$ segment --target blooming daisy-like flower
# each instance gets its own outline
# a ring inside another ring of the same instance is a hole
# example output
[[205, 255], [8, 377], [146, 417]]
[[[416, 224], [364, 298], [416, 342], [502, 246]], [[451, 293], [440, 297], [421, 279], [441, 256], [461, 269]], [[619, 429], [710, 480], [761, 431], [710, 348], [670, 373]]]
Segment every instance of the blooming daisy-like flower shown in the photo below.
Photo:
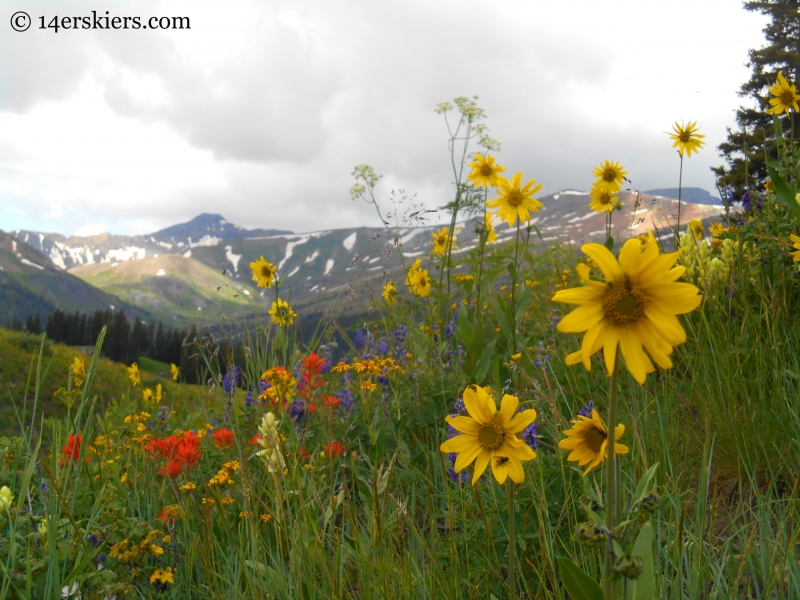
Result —
[[[790, 234], [791, 241], [793, 242], [793, 247], [797, 250], [788, 254], [793, 258], [793, 262], [797, 262], [800, 263], [800, 237], [793, 234]], [[800, 265], [798, 265], [798, 271], [800, 271]]]
[[678, 148], [679, 154], [684, 157], [684, 153], [690, 157], [693, 152], [699, 152], [699, 149], [703, 147], [705, 143], [702, 139], [706, 135], [697, 133], [699, 129], [696, 122], [690, 122], [686, 126], [682, 121], [680, 125], [676, 122], [673, 126], [674, 133], [667, 132], [674, 142], [673, 147]]
[[597, 178], [596, 183], [601, 183], [612, 188], [612, 192], [619, 190], [624, 182], [627, 173], [619, 162], [613, 161], [605, 160], [601, 165], [595, 168], [593, 174]]
[[486, 244], [497, 242], [497, 236], [492, 223], [492, 214], [488, 212], [485, 213], [484, 223], [486, 235]]
[[134, 362], [131, 366], [127, 368], [128, 374], [129, 372], [129, 377], [131, 381], [134, 386], [141, 384], [140, 377], [140, 371], [136, 362]]
[[271, 288], [275, 281], [277, 272], [277, 267], [264, 259], [263, 254], [258, 261], [252, 262], [249, 264], [253, 274], [252, 280], [257, 281], [257, 287], [262, 287]]
[[595, 243], [582, 245], [582, 251], [597, 265], [606, 281], [590, 280], [590, 267], [584, 263], [578, 264], [576, 271], [586, 286], [557, 291], [552, 301], [579, 305], [576, 309], [562, 319], [557, 326], [558, 330], [565, 333], [586, 332], [580, 350], [567, 356], [566, 365], [583, 364], [588, 371], [591, 367], [591, 357], [602, 348], [608, 373], [613, 373], [619, 345], [627, 368], [637, 381], [643, 385], [647, 374], [655, 370], [651, 358], [662, 368], [672, 368], [669, 356], [675, 346], [686, 341], [686, 334], [676, 315], [689, 313], [699, 305], [702, 298], [696, 285], [677, 281], [686, 270], [684, 266], [674, 266], [681, 251], [661, 255], [652, 232], [648, 232], [649, 241], [645, 246], [636, 238], [626, 241], [620, 252], [618, 261], [606, 247]]
[[795, 85], [790, 84], [780, 71], [777, 76], [775, 85], [769, 88], [770, 93], [775, 97], [770, 99], [769, 102], [772, 108], [766, 110], [767, 113], [774, 114], [780, 114], [784, 112], [788, 115], [791, 108], [798, 113], [798, 100], [800, 100], [800, 95], [797, 94], [797, 90]]
[[388, 281], [383, 287], [382, 296], [386, 302], [390, 305], [396, 301], [398, 293], [397, 289], [394, 283]]
[[292, 325], [294, 318], [298, 316], [293, 310], [288, 303], [278, 297], [272, 304], [271, 310], [268, 313], [271, 317], [273, 323], [279, 326], [286, 327]]
[[167, 566], [166, 569], [156, 569], [150, 578], [150, 583], [153, 584], [157, 582], [161, 583], [162, 585], [166, 585], [167, 583], [174, 584], [174, 576], [175, 572], [171, 566]]
[[494, 157], [489, 155], [485, 156], [476, 153], [474, 162], [468, 164], [473, 170], [468, 176], [468, 181], [473, 181], [475, 187], [481, 187], [485, 188], [498, 186], [501, 176], [498, 174], [505, 171], [505, 167], [494, 164]]
[[444, 255], [447, 251], [451, 244], [451, 240], [448, 228], [442, 226], [442, 228], [432, 233], [433, 252], [440, 255]]
[[477, 386], [470, 386], [464, 391], [463, 398], [464, 404], [469, 416], [448, 416], [446, 420], [448, 424], [461, 433], [441, 444], [440, 448], [441, 452], [458, 454], [454, 467], [456, 473], [475, 461], [472, 482], [474, 486], [490, 462], [495, 479], [502, 484], [509, 476], [514, 483], [520, 483], [525, 479], [521, 461], [534, 459], [537, 455], [530, 446], [516, 436], [532, 423], [536, 418], [536, 412], [533, 408], [516, 413], [519, 402], [518, 397], [503, 395], [499, 413], [495, 401], [485, 389]]
[[597, 213], [606, 212], [612, 212], [619, 202], [619, 198], [615, 195], [617, 191], [616, 186], [597, 182], [590, 192], [591, 201], [588, 206]]
[[703, 225], [701, 220], [697, 219], [690, 219], [689, 227], [695, 239], [699, 240], [703, 238], [704, 234], [704, 230]]
[[416, 295], [424, 298], [430, 296], [432, 285], [431, 279], [427, 270], [417, 269], [410, 272], [408, 278], [410, 290]]
[[497, 210], [497, 215], [511, 226], [515, 224], [518, 218], [522, 222], [527, 222], [530, 218], [530, 212], [538, 212], [544, 205], [532, 196], [542, 188], [542, 184], [536, 185], [536, 179], [531, 180], [522, 187], [522, 173], [518, 172], [511, 181], [503, 177], [499, 179], [499, 184], [495, 187], [499, 197], [486, 201], [486, 206]]
[[153, 393], [153, 389], [147, 388], [143, 390], [143, 401], [148, 403], [152, 401], [154, 397]]
[[[591, 410], [591, 419], [582, 414], [578, 415], [576, 420], [572, 420], [573, 428], [562, 432], [568, 437], [559, 442], [559, 447], [563, 449], [572, 450], [568, 457], [567, 461], [576, 461], [582, 467], [588, 464], [584, 476], [607, 459], [608, 455], [607, 445], [608, 441], [608, 431], [599, 416], [597, 410]], [[614, 428], [614, 455], [620, 455], [629, 453], [629, 447], [615, 442], [624, 434], [625, 427], [622, 423]]]

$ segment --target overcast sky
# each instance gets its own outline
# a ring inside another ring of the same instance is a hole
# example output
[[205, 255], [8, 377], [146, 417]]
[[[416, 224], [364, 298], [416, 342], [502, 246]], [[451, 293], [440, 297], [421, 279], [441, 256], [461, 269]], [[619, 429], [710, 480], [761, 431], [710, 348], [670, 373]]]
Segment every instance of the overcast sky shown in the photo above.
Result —
[[[763, 45], [764, 16], [745, 11], [738, 0], [672, 0], [668, 2], [574, 0], [568, 4], [539, 0], [335, 0], [271, 0], [92, 2], [0, 0], [0, 230], [23, 228], [68, 234], [149, 232], [213, 211], [244, 227], [271, 227], [302, 231], [379, 224], [373, 208], [349, 198], [353, 166], [367, 162], [384, 176], [376, 191], [386, 210], [391, 189], [403, 189], [431, 208], [451, 200], [452, 181], [444, 120], [432, 110], [440, 102], [477, 94], [492, 136], [503, 143], [497, 161], [543, 183], [542, 195], [566, 188], [586, 190], [591, 186], [593, 166], [607, 158], [621, 162], [638, 188], [677, 187], [678, 157], [665, 133], [676, 120], [698, 121], [708, 145], [684, 164], [684, 185], [715, 191], [710, 166], [722, 164], [716, 150], [742, 101], [735, 93], [748, 76], [747, 49]], [[39, 30], [40, 18], [91, 16], [92, 9], [120, 17], [189, 16], [191, 30]], [[10, 27], [11, 15], [21, 9], [31, 14], [31, 29], [18, 33]]]

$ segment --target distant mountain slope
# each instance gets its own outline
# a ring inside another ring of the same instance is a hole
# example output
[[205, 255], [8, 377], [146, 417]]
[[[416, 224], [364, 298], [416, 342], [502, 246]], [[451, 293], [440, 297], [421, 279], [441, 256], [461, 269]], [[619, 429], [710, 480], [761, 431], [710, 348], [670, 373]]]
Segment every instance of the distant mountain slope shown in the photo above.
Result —
[[[723, 206], [722, 200], [712, 195], [703, 188], [688, 187], [681, 190], [681, 200], [685, 202], [707, 205]], [[642, 193], [649, 195], [677, 199], [679, 190], [676, 188], [666, 188], [649, 190]]]
[[189, 252], [196, 247], [215, 246], [229, 239], [287, 233], [281, 230], [248, 230], [228, 222], [220, 215], [204, 213], [186, 223], [173, 226], [147, 235], [125, 236], [106, 233], [87, 237], [74, 236], [66, 237], [60, 234], [20, 230], [11, 233], [44, 254], [58, 267], [65, 270], [77, 266], [102, 262], [116, 262]]
[[145, 312], [125, 303], [118, 298], [92, 286], [78, 278], [55, 267], [47, 257], [28, 244], [18, 240], [8, 233], [0, 231], [0, 323], [4, 323], [16, 317], [24, 319], [29, 314], [40, 312], [44, 316], [56, 309], [72, 312], [76, 311], [87, 312], [111, 308], [128, 311], [131, 315]]
[[70, 273], [92, 285], [111, 293], [131, 304], [141, 307], [162, 320], [179, 320], [222, 321], [222, 315], [236, 315], [252, 311], [258, 305], [252, 298], [255, 288], [230, 281], [223, 274], [196, 260], [179, 254], [174, 254], [125, 262], [99, 263], [72, 268]]
[[[162, 230], [172, 236], [149, 240], [159, 252], [129, 248], [110, 252], [109, 240], [123, 240], [122, 236], [96, 236], [92, 238], [72, 238], [87, 256], [99, 257], [90, 264], [76, 266], [71, 273], [133, 304], [139, 305], [163, 318], [219, 323], [221, 318], [265, 313], [274, 298], [274, 289], [255, 288], [249, 264], [263, 256], [278, 267], [281, 278], [281, 296], [289, 299], [297, 312], [308, 314], [332, 309], [353, 314], [365, 311], [367, 288], [376, 298], [386, 277], [402, 284], [404, 278], [395, 239], [402, 246], [407, 263], [430, 254], [432, 233], [439, 225], [420, 224], [415, 227], [402, 227], [390, 232], [383, 228], [362, 227], [295, 234], [284, 233], [259, 235], [228, 223], [218, 215], [202, 215], [188, 224]], [[577, 246], [586, 241], [605, 241], [604, 216], [588, 209], [588, 192], [566, 190], [540, 198], [545, 207], [530, 220], [541, 231], [542, 241], [533, 235], [534, 250], [555, 241]], [[624, 239], [651, 229], [660, 231], [663, 242], [669, 246], [678, 201], [644, 194], [638, 197], [625, 191], [619, 195], [624, 209], [613, 214], [613, 236]], [[682, 203], [682, 223], [694, 218], [708, 221], [719, 218], [723, 208], [706, 204]], [[476, 247], [475, 219], [459, 223], [455, 257]], [[494, 220], [499, 243], [513, 240], [517, 229]], [[163, 241], [185, 235], [192, 243]], [[205, 232], [209, 237], [195, 241], [194, 235]], [[247, 236], [222, 238], [240, 231]]]

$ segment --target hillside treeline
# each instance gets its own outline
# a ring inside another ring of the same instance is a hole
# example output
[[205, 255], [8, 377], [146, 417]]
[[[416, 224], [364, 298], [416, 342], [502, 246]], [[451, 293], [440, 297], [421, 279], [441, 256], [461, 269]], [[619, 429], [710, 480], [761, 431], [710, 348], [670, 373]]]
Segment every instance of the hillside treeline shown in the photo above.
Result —
[[163, 326], [161, 322], [150, 321], [146, 323], [135, 316], [132, 324], [122, 311], [113, 312], [109, 309], [103, 311], [97, 310], [93, 314], [69, 313], [59, 310], [51, 312], [43, 326], [39, 313], [29, 316], [25, 324], [18, 318], [9, 323], [11, 329], [27, 331], [34, 334], [46, 333], [49, 339], [73, 346], [94, 346], [101, 330], [105, 326], [107, 331], [101, 354], [114, 361], [127, 364], [137, 360], [139, 356], [145, 356], [166, 363], [180, 364], [184, 340], [187, 338], [187, 331]]

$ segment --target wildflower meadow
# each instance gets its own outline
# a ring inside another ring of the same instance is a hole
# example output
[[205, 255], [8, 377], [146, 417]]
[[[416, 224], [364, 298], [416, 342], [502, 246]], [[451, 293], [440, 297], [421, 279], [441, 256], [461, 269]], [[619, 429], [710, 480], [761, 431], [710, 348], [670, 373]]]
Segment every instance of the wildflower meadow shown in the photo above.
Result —
[[[433, 598], [637, 600], [703, 598], [800, 598], [800, 271], [800, 160], [797, 141], [781, 133], [799, 109], [796, 85], [776, 73], [770, 109], [777, 134], [767, 185], [740, 199], [721, 189], [727, 210], [718, 222], [681, 221], [680, 198], [677, 214], [662, 214], [637, 195], [633, 174], [615, 157], [599, 157], [587, 207], [606, 217], [603, 239], [577, 246], [545, 243], [532, 218], [547, 209], [535, 196], [543, 186], [534, 165], [504, 165], [477, 99], [464, 97], [438, 105], [454, 180], [454, 196], [445, 208], [449, 221], [432, 232], [430, 253], [408, 253], [389, 224], [386, 244], [401, 257], [402, 273], [387, 273], [382, 289], [370, 295], [371, 316], [351, 329], [338, 326], [335, 317], [322, 320], [309, 338], [297, 336], [297, 316], [280, 270], [263, 257], [249, 265], [253, 280], [271, 300], [240, 340], [244, 359], [209, 334], [187, 343], [201, 370], [201, 384], [189, 385], [177, 365], [114, 364], [100, 357], [105, 328], [91, 354], [54, 344], [45, 338], [3, 331], [0, 348], [18, 383], [2, 390], [7, 436], [0, 439], [0, 599], [238, 598], [341, 599]], [[680, 181], [684, 161], [705, 150], [701, 123], [677, 121], [662, 141], [675, 147], [674, 178]], [[357, 166], [351, 195], [374, 205], [382, 222], [380, 176], [368, 165]], [[619, 221], [619, 195], [625, 189], [661, 225], [646, 232]], [[499, 242], [496, 229], [503, 222], [514, 235]]]

